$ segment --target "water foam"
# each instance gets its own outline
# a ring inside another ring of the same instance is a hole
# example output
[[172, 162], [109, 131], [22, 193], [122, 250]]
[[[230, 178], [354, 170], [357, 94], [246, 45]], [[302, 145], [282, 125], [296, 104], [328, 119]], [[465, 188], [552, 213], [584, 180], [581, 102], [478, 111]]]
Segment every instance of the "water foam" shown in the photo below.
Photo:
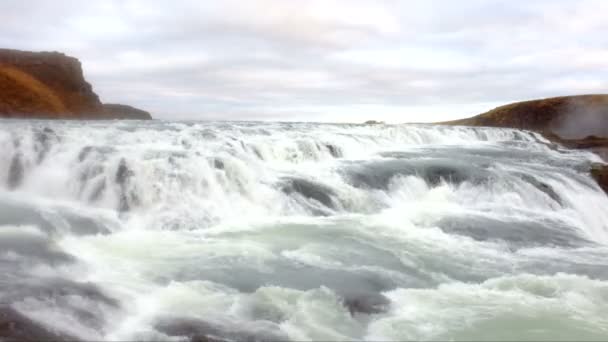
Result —
[[92, 122], [1, 121], [0, 132], [0, 233], [12, 248], [0, 256], [0, 300], [45, 329], [54, 329], [74, 338], [103, 340], [200, 338], [281, 340], [528, 339], [574, 338], [599, 339], [608, 336], [607, 325], [601, 314], [607, 310], [608, 252], [608, 199], [586, 172], [590, 163], [599, 161], [593, 154], [557, 148], [537, 134], [517, 130], [419, 125], [346, 125], [273, 123]]

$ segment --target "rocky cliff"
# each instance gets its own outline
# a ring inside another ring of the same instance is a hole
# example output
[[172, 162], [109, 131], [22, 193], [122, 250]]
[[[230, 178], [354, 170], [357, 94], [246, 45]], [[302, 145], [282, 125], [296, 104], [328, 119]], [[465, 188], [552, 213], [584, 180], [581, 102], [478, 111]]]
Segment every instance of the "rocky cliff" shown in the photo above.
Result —
[[[33, 52], [4, 49], [0, 49], [0, 117], [26, 118], [71, 119], [103, 119], [124, 118], [129, 112], [114, 113], [103, 105], [90, 84], [85, 80], [80, 60], [58, 52]], [[138, 118], [144, 118], [138, 113]]]
[[578, 96], [568, 96], [521, 102], [510, 104], [496, 108], [490, 111], [470, 118], [443, 123], [445, 124], [480, 126], [507, 127], [537, 131], [558, 136], [564, 139], [582, 139], [589, 136], [608, 137], [608, 95], [582, 95]]
[[[602, 94], [590, 95], [568, 96], [521, 102], [510, 104], [496, 108], [488, 112], [470, 118], [440, 123], [442, 124], [476, 126], [506, 127], [530, 130], [539, 132], [549, 139], [570, 148], [586, 149], [596, 153], [606, 161], [608, 161], [608, 95]], [[591, 173], [603, 189], [608, 191], [608, 165], [604, 164], [593, 165]]]

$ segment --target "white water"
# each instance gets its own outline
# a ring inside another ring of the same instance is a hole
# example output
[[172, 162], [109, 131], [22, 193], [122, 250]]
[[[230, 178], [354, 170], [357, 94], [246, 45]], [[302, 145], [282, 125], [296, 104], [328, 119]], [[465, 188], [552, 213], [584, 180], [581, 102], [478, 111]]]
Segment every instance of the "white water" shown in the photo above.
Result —
[[608, 330], [608, 198], [587, 174], [588, 166], [598, 158], [586, 152], [562, 150], [531, 133], [512, 130], [414, 125], [391, 126], [255, 123], [80, 122], [0, 121], [0, 312], [11, 308], [50, 333], [86, 340], [159, 340], [210, 337], [222, 340], [539, 340], [607, 340]]

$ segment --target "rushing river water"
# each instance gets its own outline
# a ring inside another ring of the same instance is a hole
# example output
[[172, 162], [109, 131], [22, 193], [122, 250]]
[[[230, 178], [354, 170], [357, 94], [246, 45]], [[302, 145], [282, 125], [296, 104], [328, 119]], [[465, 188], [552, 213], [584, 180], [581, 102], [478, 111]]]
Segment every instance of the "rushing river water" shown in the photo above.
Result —
[[590, 153], [560, 149], [537, 135], [516, 130], [415, 125], [374, 126], [293, 123], [82, 122], [0, 121], [0, 318], [13, 323], [0, 325], [0, 336], [94, 340], [415, 340], [519, 340], [608, 340], [608, 198], [587, 174], [589, 164], [599, 159]]

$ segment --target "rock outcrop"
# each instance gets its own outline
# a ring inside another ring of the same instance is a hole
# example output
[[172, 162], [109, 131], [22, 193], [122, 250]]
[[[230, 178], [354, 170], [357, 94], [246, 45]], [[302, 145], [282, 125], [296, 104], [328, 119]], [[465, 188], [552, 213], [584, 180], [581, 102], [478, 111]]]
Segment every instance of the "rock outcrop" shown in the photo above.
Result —
[[118, 104], [103, 104], [104, 113], [114, 119], [126, 119], [145, 120], [149, 120], [153, 118], [149, 112], [126, 105]]
[[0, 117], [23, 118], [70, 119], [102, 119], [125, 118], [134, 115], [137, 119], [146, 116], [133, 110], [121, 110], [117, 114], [104, 106], [90, 84], [85, 80], [80, 60], [58, 52], [34, 52], [5, 49], [0, 49]]
[[596, 181], [601, 188], [607, 193], [608, 193], [608, 165], [602, 164], [594, 164], [591, 168], [590, 172], [592, 176]]
[[507, 127], [530, 130], [556, 135], [564, 139], [581, 139], [591, 136], [608, 137], [608, 95], [582, 95], [578, 96], [568, 96], [521, 102], [510, 104], [496, 108], [488, 112], [466, 119], [444, 122], [443, 124], [478, 126]]
[[[584, 149], [594, 152], [608, 162], [608, 95], [603, 94], [591, 95], [568, 96], [521, 102], [511, 104], [499, 107], [487, 112], [470, 118], [439, 123], [450, 125], [482, 126], [515, 128], [535, 131], [540, 133], [550, 140], [569, 148], [578, 149]], [[602, 188], [608, 192], [608, 165], [599, 164], [593, 166], [590, 172]]]

